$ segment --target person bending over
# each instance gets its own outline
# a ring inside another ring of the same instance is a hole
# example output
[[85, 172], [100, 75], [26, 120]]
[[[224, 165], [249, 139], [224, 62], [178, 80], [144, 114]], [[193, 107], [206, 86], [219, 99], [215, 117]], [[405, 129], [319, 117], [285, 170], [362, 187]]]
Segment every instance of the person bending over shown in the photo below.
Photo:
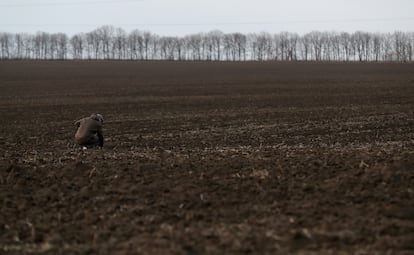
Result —
[[91, 116], [81, 119], [75, 122], [77, 129], [75, 136], [75, 140], [78, 144], [82, 146], [83, 149], [87, 149], [97, 147], [103, 148], [104, 140], [102, 129], [103, 117], [101, 114], [92, 114]]

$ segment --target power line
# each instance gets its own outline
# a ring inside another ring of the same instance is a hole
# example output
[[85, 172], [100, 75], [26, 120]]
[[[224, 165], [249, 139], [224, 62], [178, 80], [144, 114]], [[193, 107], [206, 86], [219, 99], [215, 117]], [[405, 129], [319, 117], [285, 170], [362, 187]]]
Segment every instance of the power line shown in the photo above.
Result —
[[[360, 19], [342, 19], [320, 20], [291, 20], [272, 22], [222, 22], [200, 23], [127, 23], [111, 24], [114, 26], [124, 26], [128, 27], [133, 26], [166, 26], [170, 27], [179, 26], [220, 26], [243, 25], [280, 25], [287, 24], [320, 23], [350, 23], [373, 22], [386, 22], [405, 21], [409, 21], [414, 20], [414, 17], [407, 17], [403, 18], [394, 18]], [[0, 24], [0, 25], [5, 26], [29, 26], [33, 27], [52, 26], [101, 26], [104, 24], [55, 24], [57, 23], [49, 24], [32, 24], [34, 23], [27, 24], [16, 24], [11, 23], [7, 24]]]
[[120, 4], [127, 3], [142, 2], [145, 0], [116, 0], [118, 1], [112, 0], [104, 0], [102, 1], [93, 1], [63, 2], [53, 2], [33, 3], [22, 3], [4, 4], [0, 4], [0, 7], [37, 7], [58, 6], [63, 6], [68, 5], [72, 6], [81, 5], [102, 4]]

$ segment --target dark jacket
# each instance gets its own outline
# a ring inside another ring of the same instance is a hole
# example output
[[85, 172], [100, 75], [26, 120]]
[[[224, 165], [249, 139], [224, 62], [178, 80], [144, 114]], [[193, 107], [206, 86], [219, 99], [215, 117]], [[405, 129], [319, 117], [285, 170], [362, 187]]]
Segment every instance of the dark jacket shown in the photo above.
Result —
[[94, 144], [98, 145], [102, 147], [104, 143], [104, 139], [102, 129], [102, 122], [97, 119], [96, 115], [92, 115], [89, 117], [83, 118], [75, 122], [75, 124], [78, 128], [75, 137], [76, 142], [80, 145], [94, 145]]

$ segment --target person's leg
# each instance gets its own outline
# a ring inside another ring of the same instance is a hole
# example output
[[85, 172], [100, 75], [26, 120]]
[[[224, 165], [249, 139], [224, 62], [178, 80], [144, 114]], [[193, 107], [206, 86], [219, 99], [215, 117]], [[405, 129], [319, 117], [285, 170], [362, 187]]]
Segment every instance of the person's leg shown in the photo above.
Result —
[[89, 149], [94, 148], [99, 146], [99, 140], [96, 136], [95, 139], [91, 139], [88, 143], [82, 145], [82, 148], [85, 149]]
[[89, 149], [94, 148], [99, 146], [99, 142], [97, 143], [91, 143], [83, 145], [84, 148]]

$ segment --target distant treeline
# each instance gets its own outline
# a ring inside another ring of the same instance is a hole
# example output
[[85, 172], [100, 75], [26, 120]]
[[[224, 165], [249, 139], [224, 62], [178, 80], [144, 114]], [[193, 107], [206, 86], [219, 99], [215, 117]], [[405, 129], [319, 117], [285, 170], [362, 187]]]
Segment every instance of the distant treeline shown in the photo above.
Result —
[[181, 37], [173, 36], [162, 36], [146, 31], [134, 30], [129, 33], [122, 29], [109, 26], [103, 26], [87, 33], [79, 33], [70, 37], [63, 33], [53, 33], [39, 32], [35, 34], [19, 33], [0, 33], [0, 59], [60, 60], [71, 59], [99, 60], [172, 60], [213, 61], [265, 61], [270, 60], [293, 61], [387, 61], [410, 62], [414, 59], [414, 32], [373, 33], [358, 31], [353, 33], [341, 32], [322, 32], [316, 31], [301, 35], [289, 32], [284, 32], [272, 34], [266, 32], [245, 34], [239, 33], [224, 33], [217, 30], [206, 33], [198, 33]]

